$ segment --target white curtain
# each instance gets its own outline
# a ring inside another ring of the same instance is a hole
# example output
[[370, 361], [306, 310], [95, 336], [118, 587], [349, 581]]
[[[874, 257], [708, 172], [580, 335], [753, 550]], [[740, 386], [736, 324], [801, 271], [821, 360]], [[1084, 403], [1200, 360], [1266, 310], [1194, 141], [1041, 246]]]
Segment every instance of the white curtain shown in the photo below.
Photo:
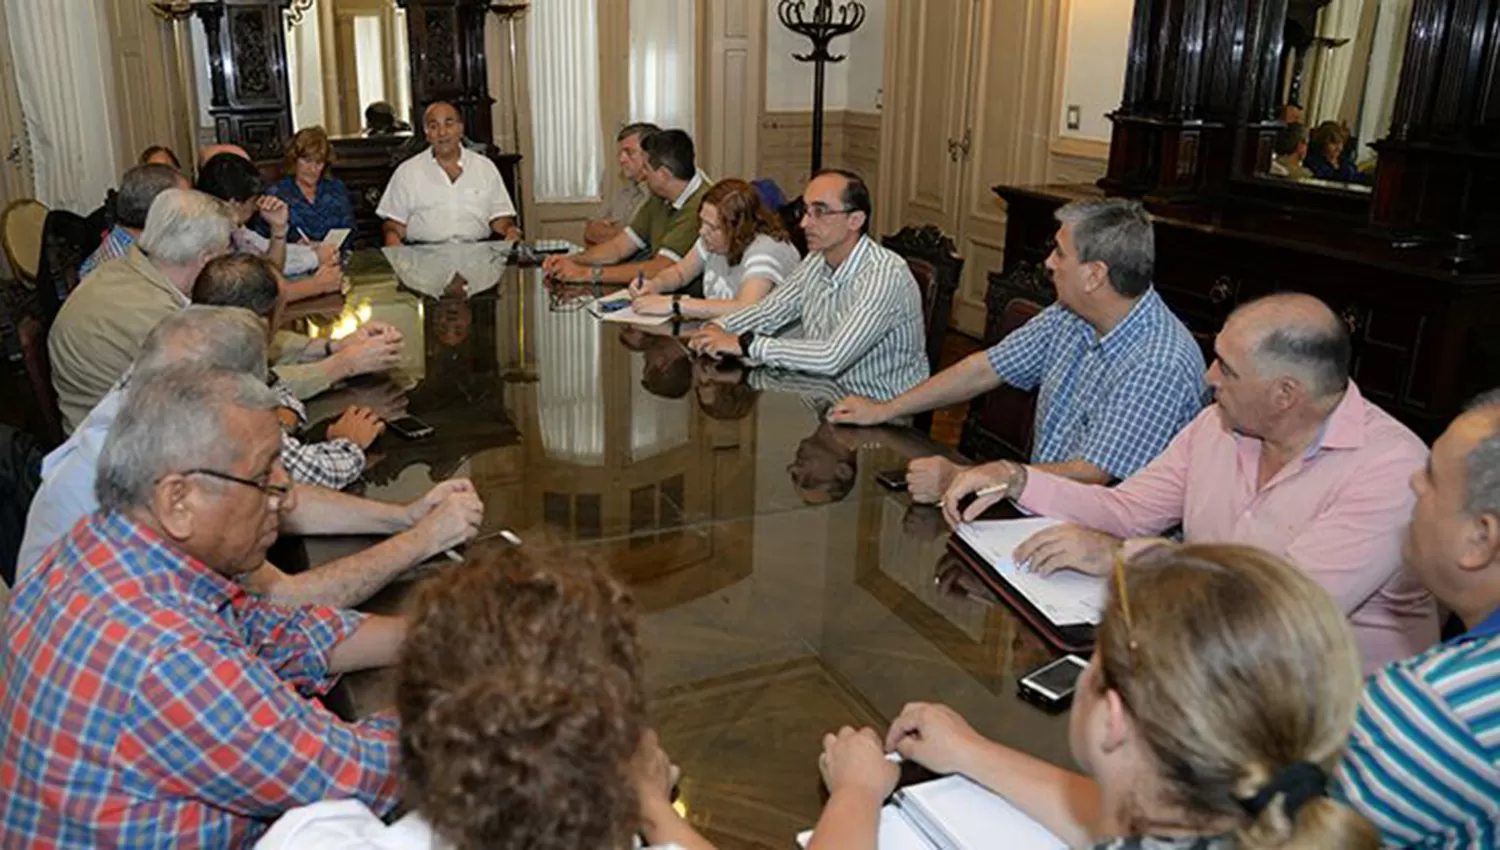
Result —
[[314, 0], [313, 4], [304, 15], [300, 23], [291, 27], [286, 38], [289, 87], [292, 99], [292, 117], [294, 130], [319, 125], [329, 127], [324, 110], [320, 19], [318, 5], [323, 0]]
[[1309, 47], [1315, 53], [1311, 96], [1305, 101], [1307, 127], [1312, 128], [1325, 121], [1340, 121], [1345, 92], [1356, 62], [1364, 63], [1365, 57], [1356, 55], [1358, 31], [1364, 11], [1364, 0], [1333, 0], [1318, 12], [1317, 34], [1323, 38], [1348, 40], [1342, 46], [1334, 48]]
[[1359, 137], [1364, 144], [1385, 138], [1389, 132], [1395, 97], [1400, 77], [1414, 0], [1382, 0], [1378, 14], [1360, 120]]
[[109, 95], [105, 64], [111, 56], [102, 37], [98, 6], [93, 0], [5, 0], [18, 89], [33, 159], [36, 197], [49, 207], [85, 215], [100, 205], [108, 189], [117, 182], [113, 100]]
[[694, 0], [630, 0], [630, 121], [650, 121], [664, 128], [680, 128], [695, 136], [696, 66]]
[[382, 39], [383, 32], [382, 21], [380, 15], [360, 15], [353, 18], [353, 28], [359, 109], [360, 115], [369, 104], [379, 101], [386, 101], [384, 65], [385, 55]]
[[602, 136], [599, 102], [599, 47], [596, 0], [549, 0], [532, 4], [527, 17], [529, 93], [532, 119], [532, 155], [536, 200], [543, 203], [598, 200], [603, 163]]

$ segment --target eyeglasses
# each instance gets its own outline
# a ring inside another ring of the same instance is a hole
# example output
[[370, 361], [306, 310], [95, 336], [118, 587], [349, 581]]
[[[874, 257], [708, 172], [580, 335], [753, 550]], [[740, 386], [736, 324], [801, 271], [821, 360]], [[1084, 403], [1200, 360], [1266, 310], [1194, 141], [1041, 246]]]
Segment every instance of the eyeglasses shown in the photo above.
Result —
[[851, 209], [832, 209], [820, 203], [813, 203], [806, 206], [805, 214], [810, 218], [816, 220], [820, 220], [826, 217], [837, 215], [846, 215], [856, 211]]
[[281, 485], [260, 482], [239, 477], [219, 471], [205, 468], [195, 468], [184, 471], [183, 475], [203, 475], [225, 481], [235, 483], [254, 488], [263, 492], [270, 498], [284, 500], [293, 488], [291, 484]]
[[1139, 646], [1134, 637], [1133, 621], [1127, 593], [1125, 577], [1125, 559], [1122, 551], [1117, 551], [1114, 557], [1114, 569], [1113, 576], [1126, 631], [1127, 646], [1131, 656], [1131, 665], [1135, 665]]

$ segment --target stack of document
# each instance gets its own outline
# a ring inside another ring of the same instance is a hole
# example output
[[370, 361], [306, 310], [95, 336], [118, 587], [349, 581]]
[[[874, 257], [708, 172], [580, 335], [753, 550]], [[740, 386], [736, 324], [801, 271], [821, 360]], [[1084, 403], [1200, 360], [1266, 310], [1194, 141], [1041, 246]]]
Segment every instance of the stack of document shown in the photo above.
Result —
[[[656, 315], [648, 316], [637, 313], [629, 303], [632, 299], [627, 289], [622, 289], [610, 295], [598, 298], [595, 303], [597, 309], [601, 310], [600, 317], [603, 321], [648, 326], [653, 326], [665, 323], [671, 319], [671, 315]], [[625, 306], [617, 306], [623, 302]]]
[[956, 533], [1005, 582], [1012, 587], [1056, 626], [1098, 625], [1105, 598], [1106, 582], [1103, 578], [1068, 570], [1059, 571], [1046, 576], [1036, 574], [1015, 562], [1014, 553], [1017, 546], [1036, 533], [1060, 523], [1056, 520], [1038, 517], [1021, 519], [978, 521], [959, 525]]
[[[958, 774], [899, 789], [881, 812], [877, 844], [878, 850], [977, 850], [981, 848], [1002, 847], [1012, 850], [1064, 850], [1067, 844], [999, 796]], [[797, 835], [798, 844], [805, 848], [811, 840], [812, 831]]]

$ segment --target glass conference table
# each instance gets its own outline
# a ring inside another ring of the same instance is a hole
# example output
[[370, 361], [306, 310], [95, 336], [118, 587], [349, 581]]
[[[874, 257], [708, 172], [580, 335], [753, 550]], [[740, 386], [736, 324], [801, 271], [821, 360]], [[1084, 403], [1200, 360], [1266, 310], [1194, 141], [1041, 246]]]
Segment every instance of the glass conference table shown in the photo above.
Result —
[[[832, 381], [751, 369], [748, 376], [690, 357], [666, 324], [648, 331], [599, 320], [589, 289], [551, 287], [536, 268], [509, 267], [498, 243], [355, 253], [347, 295], [293, 306], [291, 323], [314, 334], [345, 333], [360, 321], [377, 318], [402, 330], [406, 359], [394, 375], [412, 413], [435, 427], [434, 436], [410, 443], [388, 432], [374, 447], [364, 493], [378, 499], [407, 500], [447, 477], [470, 477], [486, 503], [484, 533], [510, 528], [530, 546], [547, 539], [593, 550], [632, 587], [638, 604], [652, 724], [683, 773], [679, 796], [692, 822], [721, 847], [789, 848], [796, 831], [812, 826], [825, 800], [816, 763], [823, 733], [844, 725], [884, 727], [908, 700], [946, 701], [984, 733], [1059, 764], [1068, 764], [1066, 718], [1046, 714], [1016, 697], [1016, 678], [1057, 655], [947, 551], [942, 515], [878, 484], [875, 475], [944, 448], [911, 429], [838, 429], [820, 422], [820, 410], [843, 393]], [[368, 673], [346, 679], [358, 713], [389, 705], [388, 676]], [[309, 404], [314, 418], [389, 391], [373, 383], [359, 383]], [[292, 544], [313, 565], [355, 550], [369, 541], [341, 537]], [[393, 613], [418, 578], [390, 587], [363, 608]]]

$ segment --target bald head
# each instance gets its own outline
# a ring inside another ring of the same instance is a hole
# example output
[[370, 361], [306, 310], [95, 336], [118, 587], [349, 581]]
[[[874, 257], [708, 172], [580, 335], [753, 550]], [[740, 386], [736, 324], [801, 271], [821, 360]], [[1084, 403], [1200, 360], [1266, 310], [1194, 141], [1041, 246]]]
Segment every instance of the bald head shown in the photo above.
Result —
[[251, 157], [243, 147], [233, 144], [214, 144], [203, 147], [199, 152], [198, 163], [200, 167], [219, 154], [231, 154], [251, 162]]
[[1297, 379], [1315, 399], [1342, 393], [1348, 385], [1351, 345], [1347, 326], [1324, 302], [1312, 296], [1299, 293], [1282, 293], [1255, 300], [1236, 309], [1225, 322], [1225, 331], [1241, 335], [1254, 367], [1263, 378], [1287, 376]]
[[461, 121], [461, 115], [453, 104], [443, 101], [431, 103], [424, 111], [423, 118], [424, 125], [434, 120], [442, 120], [449, 119]]

